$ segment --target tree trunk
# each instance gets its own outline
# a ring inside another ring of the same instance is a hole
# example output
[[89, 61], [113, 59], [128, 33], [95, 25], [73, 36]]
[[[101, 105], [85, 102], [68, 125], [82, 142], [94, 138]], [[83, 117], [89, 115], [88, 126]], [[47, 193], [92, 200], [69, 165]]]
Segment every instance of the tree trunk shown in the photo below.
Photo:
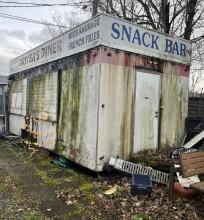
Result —
[[97, 15], [98, 11], [98, 0], [93, 0], [92, 14], [92, 17], [96, 15]]
[[186, 17], [187, 17], [186, 21], [186, 25], [184, 33], [184, 39], [189, 40], [190, 40], [191, 35], [193, 30], [194, 22], [194, 17], [196, 13], [197, 0], [189, 0], [188, 5], [186, 11]]
[[169, 34], [170, 29], [169, 16], [170, 16], [169, 13], [169, 9], [170, 5], [168, 1], [169, 0], [161, 0], [161, 21], [160, 19], [161, 25], [161, 31], [163, 31], [165, 33]]

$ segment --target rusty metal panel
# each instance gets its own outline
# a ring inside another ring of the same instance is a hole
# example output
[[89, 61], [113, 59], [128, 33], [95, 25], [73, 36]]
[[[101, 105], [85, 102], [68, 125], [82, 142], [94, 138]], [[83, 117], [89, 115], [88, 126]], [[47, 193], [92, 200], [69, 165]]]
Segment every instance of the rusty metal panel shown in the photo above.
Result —
[[62, 76], [61, 99], [58, 136], [58, 152], [68, 158], [80, 164], [93, 170], [95, 170], [96, 166], [96, 159], [97, 137], [98, 115], [98, 105], [99, 99], [98, 94], [99, 88], [100, 64], [96, 64], [83, 66], [79, 66], [76, 62], [72, 67], [67, 69], [63, 71]]
[[20, 80], [12, 81], [9, 88], [9, 99], [8, 110], [10, 113], [22, 115], [26, 116], [26, 104], [27, 86], [27, 79], [22, 79]]
[[98, 150], [97, 157], [98, 165], [97, 169], [101, 170], [105, 162], [107, 162], [111, 156], [119, 156], [122, 158], [128, 158], [132, 149], [132, 116], [132, 111], [134, 99], [135, 72], [133, 68], [123, 66], [106, 64], [102, 63], [101, 66], [100, 93], [99, 118], [98, 145]]
[[163, 70], [162, 79], [162, 89], [161, 112], [161, 126], [160, 143], [161, 147], [166, 147], [166, 146], [170, 147], [177, 146], [181, 143], [184, 133], [185, 118], [187, 117], [188, 113], [188, 92], [189, 78], [185, 76], [180, 75], [176, 75], [176, 71], [175, 66], [170, 63], [166, 63]]
[[58, 85], [58, 74], [55, 70], [54, 72], [34, 76], [29, 80], [28, 89], [28, 114], [29, 116], [43, 120], [53, 121], [56, 122], [57, 118], [57, 107]]
[[21, 129], [25, 129], [25, 117], [21, 115], [9, 114], [9, 131], [14, 134], [17, 135], [19, 135], [20, 137], [21, 133]]
[[56, 132], [56, 127], [57, 127], [56, 123], [54, 123], [49, 121], [45, 121], [41, 120], [33, 119], [32, 132], [36, 135], [37, 139], [37, 144], [41, 147], [43, 147], [50, 150], [55, 150], [56, 138], [57, 133]]

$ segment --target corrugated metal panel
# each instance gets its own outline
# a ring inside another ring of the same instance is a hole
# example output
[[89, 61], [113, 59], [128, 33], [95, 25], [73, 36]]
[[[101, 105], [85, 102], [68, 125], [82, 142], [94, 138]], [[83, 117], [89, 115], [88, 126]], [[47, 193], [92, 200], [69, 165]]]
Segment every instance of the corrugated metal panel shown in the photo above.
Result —
[[17, 135], [19, 135], [20, 137], [21, 133], [21, 129], [25, 129], [25, 117], [20, 115], [10, 114], [9, 115], [9, 131], [14, 134]]
[[59, 125], [59, 133], [58, 151], [66, 157], [79, 163], [91, 169], [95, 170], [96, 164], [97, 133], [98, 115], [98, 107], [99, 97], [98, 97], [100, 70], [100, 64], [89, 65], [81, 67], [77, 63], [72, 67], [62, 73], [62, 86], [60, 114]]

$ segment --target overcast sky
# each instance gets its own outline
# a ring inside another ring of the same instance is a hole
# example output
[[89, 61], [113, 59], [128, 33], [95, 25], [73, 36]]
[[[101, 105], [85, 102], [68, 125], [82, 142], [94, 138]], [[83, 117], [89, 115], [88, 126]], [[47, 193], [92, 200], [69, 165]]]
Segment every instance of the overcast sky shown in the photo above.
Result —
[[[0, 17], [0, 75], [8, 75], [8, 64], [9, 60], [27, 51], [41, 42], [37, 40], [33, 36], [39, 35], [45, 27], [42, 25], [24, 22]], [[48, 20], [51, 22], [52, 15], [57, 12], [61, 13], [68, 12], [69, 14], [76, 11], [77, 9], [73, 7], [67, 6], [66, 7], [62, 6], [63, 7], [55, 7], [21, 8], [0, 8], [0, 13], [12, 14], [13, 15], [32, 19], [37, 20]], [[15, 0], [19, 2], [45, 3], [64, 3], [71, 2], [71, 0]], [[86, 19], [87, 15], [82, 14], [84, 13], [77, 12], [77, 16], [79, 16], [82, 21]], [[0, 7], [6, 4], [0, 3]], [[9, 0], [4, 0], [5, 2], [9, 2]]]

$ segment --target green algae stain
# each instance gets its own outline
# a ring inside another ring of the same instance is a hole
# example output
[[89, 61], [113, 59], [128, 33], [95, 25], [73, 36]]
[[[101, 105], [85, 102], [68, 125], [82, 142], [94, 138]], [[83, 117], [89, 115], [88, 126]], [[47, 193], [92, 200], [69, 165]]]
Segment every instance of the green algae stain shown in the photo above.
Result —
[[28, 96], [28, 111], [29, 115], [35, 116], [37, 117], [39, 113], [43, 111], [44, 107], [44, 102], [45, 102], [44, 98], [46, 79], [46, 75], [39, 75], [41, 76], [36, 76], [29, 81]]
[[167, 71], [168, 72], [164, 72], [162, 82], [162, 100], [161, 104], [162, 108], [161, 117], [161, 147], [170, 147], [179, 145], [181, 140], [183, 136], [183, 128], [184, 120], [182, 119], [182, 115], [185, 114], [186, 109], [182, 109], [186, 102], [185, 97], [186, 95], [184, 91], [184, 87], [181, 85], [179, 77], [172, 73]]
[[77, 68], [73, 73], [73, 77], [71, 86], [72, 88], [72, 94], [70, 106], [71, 110], [71, 139], [73, 143], [72, 144], [74, 147], [76, 144], [76, 138], [78, 126], [79, 111], [80, 103], [81, 85], [81, 77], [79, 68]]
[[22, 93], [24, 88], [23, 87], [23, 80], [15, 80], [17, 81], [12, 81], [9, 85], [9, 94], [8, 99], [9, 97], [8, 103], [8, 107], [11, 111], [12, 108], [12, 103], [13, 105], [15, 104], [11, 102], [15, 101], [16, 100], [12, 100], [12, 97], [14, 93]]
[[[81, 92], [82, 76], [80, 67], [76, 67], [72, 69], [68, 69], [67, 71], [63, 71], [62, 76], [62, 81], [61, 85], [62, 85], [61, 102], [60, 111], [59, 124], [58, 135], [59, 133], [58, 147], [58, 151], [63, 149], [64, 142], [75, 148], [76, 144], [78, 125], [79, 114], [80, 102]], [[67, 139], [71, 141], [68, 143]]]

